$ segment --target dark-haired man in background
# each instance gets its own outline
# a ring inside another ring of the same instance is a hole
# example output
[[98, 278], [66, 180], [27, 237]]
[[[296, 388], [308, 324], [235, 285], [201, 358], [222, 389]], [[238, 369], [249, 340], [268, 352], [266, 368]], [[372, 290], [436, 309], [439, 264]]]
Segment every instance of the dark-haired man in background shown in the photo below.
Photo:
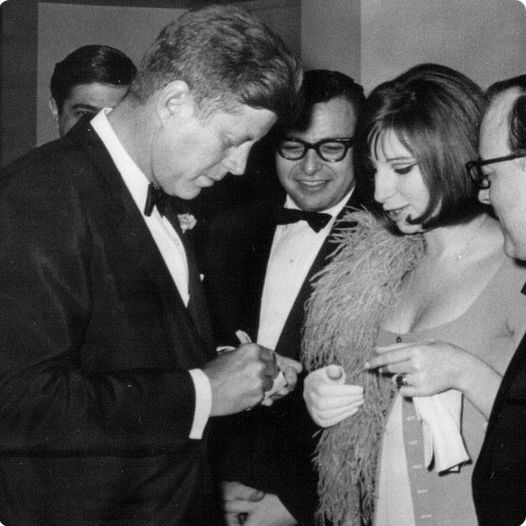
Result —
[[[233, 344], [232, 338], [238, 328], [245, 330], [259, 343], [296, 360], [301, 356], [301, 331], [304, 319], [304, 305], [311, 292], [310, 279], [326, 264], [335, 245], [328, 240], [337, 218], [342, 216], [346, 206], [361, 204], [355, 186], [352, 159], [352, 146], [356, 121], [364, 103], [363, 88], [341, 72], [314, 69], [305, 74], [303, 88], [305, 105], [299, 119], [275, 131], [276, 141], [275, 163], [279, 180], [286, 193], [285, 206], [277, 207], [271, 202], [252, 203], [245, 208], [218, 217], [212, 224], [205, 248], [205, 283], [209, 297], [218, 343]], [[229, 525], [245, 520], [247, 525], [312, 525], [317, 504], [317, 480], [312, 461], [316, 441], [312, 434], [317, 430], [306, 410], [300, 384], [292, 394], [270, 407], [259, 407], [248, 413], [230, 418], [217, 429], [220, 476], [225, 480], [224, 491], [226, 518]]]
[[57, 122], [60, 136], [62, 136], [85, 114], [93, 116], [105, 107], [113, 108], [125, 96], [136, 73], [136, 68], [132, 61], [121, 51], [110, 46], [98, 45], [86, 45], [75, 50], [55, 65], [50, 84], [51, 95], [49, 105], [54, 118]]
[[234, 6], [212, 6], [183, 14], [177, 21], [166, 26], [147, 53], [127, 95], [113, 110], [105, 109], [92, 119], [82, 119], [63, 137], [33, 151], [8, 166], [0, 176], [0, 330], [0, 522], [10, 526], [92, 526], [106, 524], [128, 526], [210, 526], [219, 520], [208, 463], [207, 442], [209, 417], [234, 413], [259, 404], [281, 366], [292, 389], [300, 365], [255, 344], [245, 344], [227, 355], [216, 358], [207, 310], [195, 262], [170, 195], [189, 200], [228, 174], [243, 174], [250, 147], [295, 105], [302, 69], [280, 40], [260, 21]]

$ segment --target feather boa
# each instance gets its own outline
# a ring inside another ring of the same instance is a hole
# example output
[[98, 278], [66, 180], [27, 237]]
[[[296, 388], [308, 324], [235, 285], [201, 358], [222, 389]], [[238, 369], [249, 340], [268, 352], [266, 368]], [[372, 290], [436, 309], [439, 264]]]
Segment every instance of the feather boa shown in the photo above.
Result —
[[329, 521], [336, 526], [356, 526], [371, 519], [374, 505], [376, 465], [387, 412], [393, 388], [391, 381], [374, 372], [364, 371], [363, 365], [374, 353], [378, 330], [387, 310], [397, 299], [403, 278], [414, 266], [425, 248], [422, 235], [398, 236], [391, 233], [366, 211], [349, 211], [341, 221], [345, 225], [337, 229], [332, 239], [338, 244], [330, 263], [316, 276], [314, 290], [307, 305], [307, 315], [303, 340], [303, 359], [308, 369], [313, 370], [332, 363], [340, 364], [347, 373], [347, 383], [363, 385], [365, 394], [364, 406], [355, 415], [321, 432], [314, 461], [319, 473], [318, 491], [321, 499], [316, 519], [320, 525]]

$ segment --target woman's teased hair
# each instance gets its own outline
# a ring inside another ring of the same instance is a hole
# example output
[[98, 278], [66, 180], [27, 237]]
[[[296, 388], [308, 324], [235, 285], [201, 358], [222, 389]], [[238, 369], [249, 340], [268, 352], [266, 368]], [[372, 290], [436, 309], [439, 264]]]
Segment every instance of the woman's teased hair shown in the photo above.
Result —
[[482, 206], [477, 199], [478, 189], [466, 172], [465, 163], [478, 157], [478, 130], [485, 104], [485, 97], [480, 87], [462, 74], [448, 67], [434, 64], [422, 64], [410, 69], [393, 80], [381, 84], [372, 91], [367, 100], [366, 108], [357, 127], [358, 132], [355, 150], [356, 175], [362, 178], [358, 184], [370, 185], [374, 177], [374, 161], [382, 151], [386, 132], [392, 132], [417, 161], [430, 197], [427, 209], [418, 217], [411, 218], [408, 222], [430, 228], [437, 226], [463, 222], [480, 212]]

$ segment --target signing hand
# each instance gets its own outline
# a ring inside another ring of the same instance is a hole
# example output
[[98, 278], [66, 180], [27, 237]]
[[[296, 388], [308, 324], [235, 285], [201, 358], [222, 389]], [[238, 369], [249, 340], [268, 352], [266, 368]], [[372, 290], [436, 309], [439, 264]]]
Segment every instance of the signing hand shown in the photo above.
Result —
[[270, 389], [274, 379], [278, 373], [278, 368], [275, 354], [267, 348], [252, 343], [240, 345], [236, 350], [224, 354], [209, 362], [202, 370], [209, 377], [212, 393], [212, 403], [211, 416], [218, 416], [232, 414], [255, 406], [263, 399], [264, 393]]
[[363, 387], [355, 385], [345, 385], [346, 376], [342, 368], [335, 365], [330, 365], [311, 372], [305, 379], [303, 395], [310, 415], [314, 422], [322, 427], [330, 427], [356, 413], [364, 401], [363, 392]]

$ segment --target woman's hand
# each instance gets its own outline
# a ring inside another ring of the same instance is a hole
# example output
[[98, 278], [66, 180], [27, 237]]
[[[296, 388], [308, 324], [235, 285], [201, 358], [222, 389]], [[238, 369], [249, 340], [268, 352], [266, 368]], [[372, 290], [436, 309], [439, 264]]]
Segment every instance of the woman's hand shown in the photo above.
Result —
[[441, 392], [452, 388], [461, 390], [461, 379], [463, 375], [472, 365], [472, 361], [475, 357], [459, 347], [448, 343], [436, 341], [425, 341], [412, 343], [400, 343], [376, 348], [376, 355], [366, 365], [367, 369], [378, 369], [381, 374], [403, 375], [403, 384], [400, 388], [400, 393], [405, 397], [427, 396]]
[[455, 345], [440, 341], [424, 341], [412, 343], [400, 343], [376, 348], [377, 354], [366, 365], [366, 369], [378, 369], [381, 374], [392, 374], [402, 396], [409, 397], [433, 395], [449, 389], [455, 389], [464, 393], [479, 409], [487, 418], [489, 414], [502, 376], [490, 366], [471, 353]]
[[314, 422], [322, 427], [330, 427], [356, 413], [364, 400], [362, 386], [345, 384], [346, 377], [342, 367], [335, 365], [330, 365], [312, 372], [305, 378], [303, 396], [308, 410]]

